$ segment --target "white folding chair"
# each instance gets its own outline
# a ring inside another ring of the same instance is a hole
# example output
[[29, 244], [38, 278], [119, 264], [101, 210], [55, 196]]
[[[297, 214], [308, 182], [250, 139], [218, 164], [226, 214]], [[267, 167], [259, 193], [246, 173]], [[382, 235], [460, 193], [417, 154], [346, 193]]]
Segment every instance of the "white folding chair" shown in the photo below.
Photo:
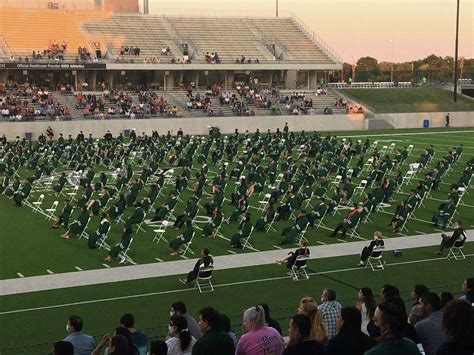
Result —
[[271, 199], [271, 194], [268, 193], [264, 196], [263, 200], [259, 201], [259, 205], [257, 209], [259, 211], [264, 211], [268, 204], [270, 199]]
[[163, 221], [161, 225], [156, 229], [155, 229], [152, 231], [156, 234], [155, 235], [152, 242], [156, 242], [158, 244], [161, 242], [159, 241], [164, 241], [165, 243], [169, 243], [169, 242], [164, 236], [164, 235], [166, 231], [166, 227], [168, 226], [168, 222], [167, 221]]
[[252, 225], [251, 230], [249, 236], [243, 239], [242, 250], [246, 250], [244, 249], [246, 248], [250, 249], [254, 251], [259, 251], [253, 247], [250, 242], [250, 239], [252, 235], [254, 228]]
[[75, 186], [74, 186], [73, 190], [70, 192], [65, 193], [66, 196], [68, 196], [71, 202], [74, 201], [76, 195], [79, 189], [79, 186], [77, 185]]
[[211, 280], [213, 275], [214, 268], [211, 264], [211, 266], [206, 266], [208, 267], [202, 266], [199, 270], [198, 275], [195, 282], [195, 288], [197, 287], [198, 288], [200, 293], [208, 292], [212, 292], [214, 291], [214, 287]]
[[46, 214], [46, 219], [49, 220], [54, 220], [56, 219], [55, 214], [56, 211], [58, 206], [59, 201], [54, 201], [51, 207], [45, 210]]
[[192, 243], [195, 235], [195, 233], [194, 231], [189, 242], [186, 243], [181, 246], [181, 250], [179, 251], [180, 257], [187, 259], [186, 254], [188, 252], [194, 255], [195, 254], [191, 248]]
[[309, 261], [309, 255], [300, 255], [296, 258], [295, 262], [291, 268], [290, 272], [291, 278], [295, 281], [300, 281], [300, 279], [306, 280], [310, 278], [306, 270], [307, 264], [308, 259]]
[[111, 227], [109, 227], [106, 233], [103, 237], [98, 239], [97, 243], [98, 245], [98, 249], [105, 248], [108, 250], [110, 250], [110, 247], [106, 241], [108, 237], [109, 233], [111, 229]]
[[44, 194], [41, 194], [38, 199], [37, 201], [32, 202], [32, 207], [34, 213], [35, 213], [41, 210], [41, 206], [44, 199]]
[[361, 180], [361, 181], [357, 187], [355, 189], [354, 195], [362, 195], [364, 192], [367, 186], [368, 181], [365, 179], [363, 180]]
[[128, 253], [132, 244], [133, 240], [133, 237], [132, 237], [129, 244], [128, 244], [127, 248], [119, 253], [119, 259], [120, 259], [119, 263], [122, 264], [129, 262], [133, 264], [135, 264], [132, 259], [128, 256]]
[[456, 260], [462, 260], [466, 258], [465, 254], [463, 252], [464, 245], [464, 241], [459, 244], [457, 243], [459, 242], [454, 243], [454, 244], [449, 250], [447, 257], [447, 259], [451, 259], [453, 258]]
[[342, 180], [342, 176], [340, 175], [336, 175], [336, 177], [334, 179], [331, 183], [331, 184], [338, 185], [340, 184]]
[[383, 246], [376, 246], [372, 251], [371, 255], [368, 257], [366, 267], [370, 266], [373, 271], [375, 271], [384, 270], [383, 255], [383, 253], [385, 249]]

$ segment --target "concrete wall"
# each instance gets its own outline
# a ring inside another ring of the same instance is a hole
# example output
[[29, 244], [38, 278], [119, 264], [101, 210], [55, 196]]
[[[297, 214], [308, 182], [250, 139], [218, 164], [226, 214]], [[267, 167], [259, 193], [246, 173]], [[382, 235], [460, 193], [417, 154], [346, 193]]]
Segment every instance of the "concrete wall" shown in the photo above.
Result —
[[5, 134], [9, 140], [17, 136], [24, 137], [25, 132], [31, 132], [34, 140], [40, 133], [45, 132], [48, 126], [52, 127], [57, 135], [62, 132], [65, 137], [69, 134], [74, 136], [82, 130], [87, 136], [90, 132], [95, 137], [102, 137], [108, 129], [115, 136], [127, 129], [135, 128], [138, 133], [145, 132], [150, 134], [152, 130], [157, 130], [161, 135], [169, 130], [174, 134], [181, 127], [186, 134], [207, 134], [210, 126], [218, 126], [222, 133], [232, 133], [237, 128], [241, 132], [248, 130], [253, 133], [258, 127], [264, 133], [269, 127], [273, 132], [278, 128], [282, 129], [287, 121], [291, 131], [321, 131], [360, 130], [368, 128], [363, 115], [315, 115], [313, 116], [265, 116], [243, 117], [214, 117], [161, 119], [127, 120], [123, 119], [111, 120], [90, 120], [49, 122], [0, 122], [0, 135]]
[[[411, 113], [389, 114], [376, 114], [375, 118], [384, 120], [390, 124], [395, 128], [423, 128], [423, 121], [427, 119], [430, 121], [430, 127], [445, 127], [445, 118], [448, 112], [432, 112], [430, 113]], [[450, 112], [450, 127], [474, 127], [474, 112]]]

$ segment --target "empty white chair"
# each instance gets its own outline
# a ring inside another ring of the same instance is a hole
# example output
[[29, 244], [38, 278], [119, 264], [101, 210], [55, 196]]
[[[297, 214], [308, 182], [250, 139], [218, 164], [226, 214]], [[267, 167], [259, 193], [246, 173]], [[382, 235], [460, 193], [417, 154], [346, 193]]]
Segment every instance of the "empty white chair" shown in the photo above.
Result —
[[51, 207], [45, 210], [46, 214], [46, 219], [49, 219], [54, 220], [55, 218], [55, 213], [57, 209], [59, 201], [54, 201]]

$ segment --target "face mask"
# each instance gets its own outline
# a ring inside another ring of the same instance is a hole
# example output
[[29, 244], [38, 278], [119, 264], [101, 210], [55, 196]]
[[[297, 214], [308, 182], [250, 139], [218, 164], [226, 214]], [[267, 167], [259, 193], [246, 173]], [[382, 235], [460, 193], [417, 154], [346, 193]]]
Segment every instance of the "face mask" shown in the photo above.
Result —
[[170, 311], [169, 313], [171, 318], [175, 313], [174, 312], [174, 311]]
[[69, 325], [67, 322], [66, 326], [66, 330], [69, 334], [70, 332]]

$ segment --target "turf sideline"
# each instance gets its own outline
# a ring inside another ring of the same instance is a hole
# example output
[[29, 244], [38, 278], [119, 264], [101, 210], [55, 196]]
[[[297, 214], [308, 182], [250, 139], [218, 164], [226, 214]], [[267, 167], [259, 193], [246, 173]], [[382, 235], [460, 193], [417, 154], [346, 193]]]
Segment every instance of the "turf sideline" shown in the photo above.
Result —
[[[193, 267], [197, 259], [189, 259], [158, 263], [154, 263], [95, 270], [79, 271], [64, 273], [3, 280], [0, 281], [0, 296], [75, 287], [134, 280], [187, 274]], [[214, 257], [214, 264], [218, 270], [222, 270], [271, 264], [296, 248], [295, 246], [289, 249], [218, 256]], [[358, 255], [364, 246], [368, 245], [369, 241], [360, 241], [355, 242], [310, 246], [311, 259], [316, 259], [352, 255]], [[396, 249], [406, 249], [439, 245], [441, 239], [439, 232], [425, 235], [418, 235], [385, 239], [385, 247], [388, 251]], [[466, 231], [468, 237], [474, 230]]]
[[[161, 295], [192, 291], [196, 292], [194, 288], [181, 288], [183, 289], [178, 289], [140, 294], [130, 295], [84, 301], [61, 304], [46, 306], [13, 310], [0, 312], [0, 315], [15, 314], [43, 310], [59, 308], [82, 305], [115, 301], [128, 299], [139, 298]], [[258, 279], [219, 284], [213, 284], [214, 288], [229, 287], [264, 282], [275, 281], [289, 279], [287, 275], [277, 277]], [[446, 258], [431, 258], [427, 259], [423, 259], [392, 263], [386, 263], [384, 267], [389, 267], [421, 263], [441, 261], [446, 260]], [[366, 268], [355, 267], [353, 268], [340, 269], [318, 272], [309, 272], [308, 275], [313, 276], [324, 275], [361, 270], [365, 270]], [[466, 258], [474, 257], [474, 254], [465, 254]]]

